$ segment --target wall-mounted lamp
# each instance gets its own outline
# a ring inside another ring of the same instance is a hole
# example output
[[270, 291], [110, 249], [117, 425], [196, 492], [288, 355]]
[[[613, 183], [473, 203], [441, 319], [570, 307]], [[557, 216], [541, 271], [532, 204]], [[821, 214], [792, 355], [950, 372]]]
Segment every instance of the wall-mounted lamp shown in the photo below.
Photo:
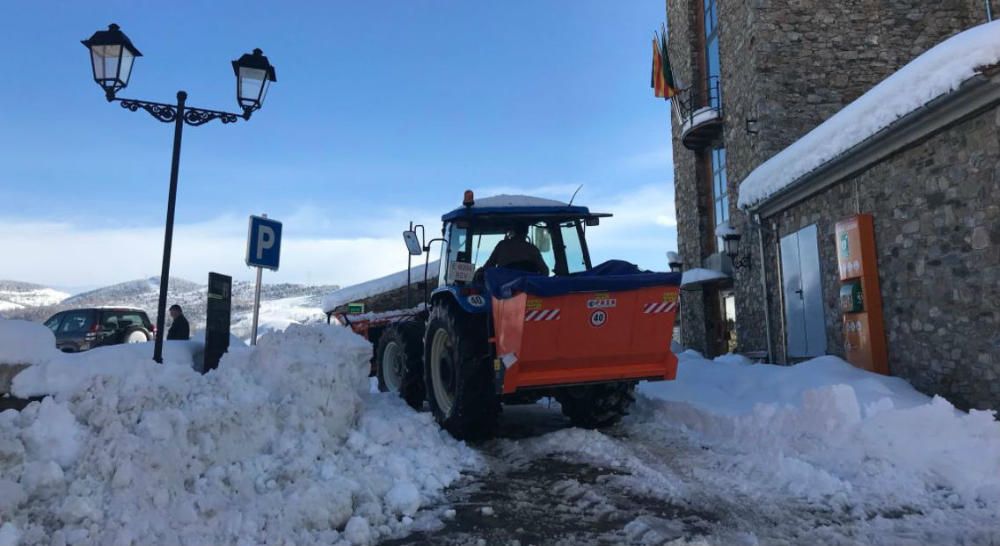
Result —
[[722, 238], [726, 255], [730, 258], [733, 267], [738, 269], [750, 265], [750, 254], [740, 257], [739, 244], [742, 237], [739, 230], [726, 223], [721, 225], [716, 228], [716, 235]]
[[676, 273], [682, 272], [682, 268], [683, 264], [681, 259], [677, 252], [671, 251], [667, 251], [667, 259], [670, 271]]

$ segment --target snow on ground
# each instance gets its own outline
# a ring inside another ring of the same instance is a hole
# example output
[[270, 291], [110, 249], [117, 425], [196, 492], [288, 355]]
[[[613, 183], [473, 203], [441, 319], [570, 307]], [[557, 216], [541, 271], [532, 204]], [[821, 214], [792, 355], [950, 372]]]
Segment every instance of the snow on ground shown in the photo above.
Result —
[[[321, 309], [312, 302], [316, 299], [311, 296], [300, 296], [266, 301], [261, 301], [258, 322], [258, 337], [270, 331], [283, 331], [293, 324], [302, 324], [326, 322], [326, 316]], [[231, 333], [241, 339], [250, 339], [252, 327], [252, 308], [249, 313], [239, 315], [231, 326]]]
[[[405, 287], [407, 283], [407, 269], [386, 276], [336, 290], [323, 298], [323, 312], [329, 312], [341, 306], [393, 290]], [[423, 263], [410, 269], [411, 282], [423, 282], [425, 267]], [[439, 267], [439, 261], [431, 261], [427, 266], [428, 280], [437, 276]]]
[[835, 357], [823, 357], [793, 366], [754, 364], [734, 354], [709, 361], [690, 350], [681, 354], [677, 381], [640, 383], [638, 404], [620, 427], [602, 432], [569, 428], [530, 438], [502, 441], [500, 449], [504, 461], [533, 461], [551, 457], [587, 466], [601, 475], [596, 479], [575, 478], [564, 503], [569, 507], [585, 499], [605, 499], [607, 518], [618, 519], [629, 498], [638, 504], [633, 521], [616, 530], [594, 533], [580, 543], [683, 544], [872, 544], [899, 545], [1000, 543], [1000, 425], [989, 411], [960, 412], [943, 399], [923, 396], [902, 380], [862, 371]]
[[[15, 392], [22, 395], [48, 391], [55, 394], [18, 412], [0, 412], [0, 537], [17, 544], [365, 544], [408, 531], [419, 508], [440, 498], [445, 487], [482, 462], [475, 453], [440, 430], [428, 413], [415, 413], [396, 397], [369, 394], [368, 374], [371, 345], [346, 329], [323, 325], [291, 325], [286, 331], [264, 334], [256, 349], [237, 349], [224, 356], [220, 368], [204, 376], [192, 370], [190, 345], [168, 345], [168, 365], [150, 363], [147, 344], [115, 346], [73, 355], [54, 352], [51, 334], [41, 325], [0, 319], [0, 341], [19, 335], [33, 365], [15, 378]], [[72, 373], [70, 363], [88, 373]]]
[[638, 439], [655, 444], [676, 435], [678, 428], [710, 449], [705, 462], [719, 470], [718, 476], [704, 475], [757, 503], [784, 497], [835, 513], [844, 528], [827, 530], [830, 535], [856, 532], [860, 542], [917, 543], [981, 542], [985, 536], [1000, 541], [1000, 425], [989, 411], [960, 412], [941, 397], [930, 398], [915, 391], [903, 380], [862, 371], [835, 357], [821, 357], [794, 366], [754, 365], [744, 358], [730, 355], [709, 362], [691, 350], [680, 355], [677, 382], [642, 383], [640, 391], [644, 398], [627, 430]]
[[739, 207], [749, 208], [782, 190], [790, 184], [890, 125], [897, 120], [939, 97], [955, 90], [964, 82], [977, 74], [977, 69], [1000, 63], [1000, 20], [969, 29], [952, 37], [922, 54], [788, 147], [758, 167], [747, 176], [739, 186]]

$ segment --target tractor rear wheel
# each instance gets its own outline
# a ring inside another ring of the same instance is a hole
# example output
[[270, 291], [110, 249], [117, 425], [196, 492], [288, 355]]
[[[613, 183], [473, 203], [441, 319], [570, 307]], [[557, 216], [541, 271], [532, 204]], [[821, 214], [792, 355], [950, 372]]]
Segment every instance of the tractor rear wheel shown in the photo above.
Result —
[[495, 431], [500, 410], [500, 398], [495, 392], [493, 371], [489, 362], [486, 327], [484, 316], [465, 314], [445, 302], [434, 306], [429, 318], [424, 345], [425, 349], [425, 385], [428, 401], [438, 423], [456, 438], [474, 440], [492, 437]]
[[422, 361], [423, 353], [423, 324], [416, 322], [405, 322], [386, 327], [379, 339], [376, 354], [378, 384], [380, 392], [396, 392], [414, 409], [421, 409], [425, 398]]
[[585, 428], [604, 428], [615, 424], [625, 416], [635, 400], [634, 394], [635, 382], [620, 382], [565, 388], [556, 394], [556, 399], [560, 402], [563, 414], [570, 419], [574, 426]]

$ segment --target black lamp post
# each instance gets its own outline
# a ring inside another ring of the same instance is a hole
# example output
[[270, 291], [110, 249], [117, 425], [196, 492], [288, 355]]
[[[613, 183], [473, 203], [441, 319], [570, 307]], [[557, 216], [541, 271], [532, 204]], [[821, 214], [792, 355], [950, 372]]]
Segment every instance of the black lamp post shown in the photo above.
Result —
[[219, 111], [191, 108], [185, 105], [187, 94], [183, 91], [177, 91], [177, 104], [169, 104], [119, 98], [115, 95], [128, 85], [135, 57], [143, 56], [116, 24], [110, 24], [108, 30], [95, 32], [90, 38], [81, 42], [90, 50], [94, 81], [104, 90], [108, 102], [119, 101], [122, 107], [134, 112], [141, 108], [160, 121], [174, 124], [174, 136], [159, 294], [155, 344], [153, 359], [162, 364], [162, 351], [178, 172], [183, 125], [199, 126], [215, 119], [225, 124], [236, 122], [239, 117], [249, 120], [253, 111], [260, 109], [270, 82], [276, 81], [275, 72], [260, 49], [255, 49], [252, 54], [246, 54], [232, 63], [237, 79], [237, 100], [243, 111], [242, 115]]

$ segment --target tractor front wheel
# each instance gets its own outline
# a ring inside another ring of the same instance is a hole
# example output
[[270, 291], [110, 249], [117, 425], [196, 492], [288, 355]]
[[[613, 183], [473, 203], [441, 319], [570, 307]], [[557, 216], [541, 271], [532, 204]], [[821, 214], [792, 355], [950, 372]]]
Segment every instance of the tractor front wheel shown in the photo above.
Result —
[[448, 304], [442, 303], [434, 306], [428, 323], [424, 345], [425, 349], [425, 385], [428, 401], [438, 423], [456, 438], [473, 440], [492, 437], [495, 431], [500, 409], [500, 400], [495, 391], [493, 375], [487, 352], [487, 335], [485, 323], [481, 316], [462, 314]]
[[615, 424], [621, 420], [628, 412], [635, 399], [634, 394], [635, 383], [631, 382], [614, 383], [590, 385], [564, 388], [555, 395], [561, 405], [563, 414], [570, 419], [574, 426], [585, 428], [604, 428]]
[[376, 358], [379, 390], [383, 392], [396, 392], [414, 409], [421, 409], [425, 398], [422, 363], [423, 349], [423, 332], [422, 323], [414, 322], [405, 322], [388, 327], [380, 336], [376, 352]]

